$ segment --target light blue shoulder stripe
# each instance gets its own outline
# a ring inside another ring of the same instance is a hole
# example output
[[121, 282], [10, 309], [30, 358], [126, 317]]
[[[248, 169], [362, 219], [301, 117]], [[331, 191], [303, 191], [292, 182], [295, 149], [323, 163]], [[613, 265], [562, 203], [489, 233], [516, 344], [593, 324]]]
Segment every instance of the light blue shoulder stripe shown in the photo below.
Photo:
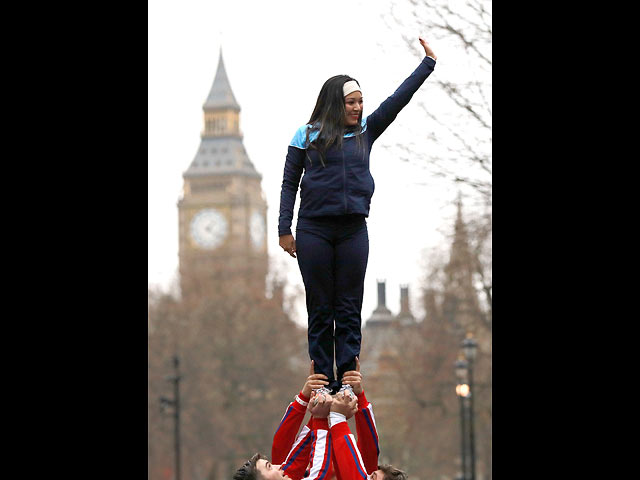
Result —
[[[305, 149], [306, 133], [307, 129], [310, 125], [306, 124], [308, 125], [304, 125], [297, 129], [292, 140], [291, 139], [290, 145], [300, 149]], [[313, 141], [317, 136], [319, 132], [315, 132], [310, 135], [310, 141]]]
[[[301, 149], [305, 149], [306, 138], [306, 134], [307, 128], [312, 125], [308, 124], [300, 127], [295, 133], [289, 145]], [[309, 141], [312, 142], [317, 138], [319, 132], [314, 130], [309, 136]], [[363, 118], [361, 124], [363, 128], [362, 131], [366, 131], [367, 125], [367, 118]], [[344, 138], [355, 136], [355, 133], [349, 133], [344, 135]]]

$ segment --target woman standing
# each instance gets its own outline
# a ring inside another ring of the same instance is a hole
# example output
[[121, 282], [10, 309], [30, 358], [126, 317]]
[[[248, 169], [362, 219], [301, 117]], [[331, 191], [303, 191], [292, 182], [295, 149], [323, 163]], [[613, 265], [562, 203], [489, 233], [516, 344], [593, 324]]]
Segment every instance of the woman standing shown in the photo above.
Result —
[[[297, 130], [288, 148], [282, 185], [278, 231], [280, 247], [297, 259], [305, 287], [308, 318], [309, 355], [315, 364], [315, 371], [329, 377], [328, 389], [335, 393], [340, 389], [343, 373], [355, 369], [361, 342], [361, 314], [364, 284], [369, 248], [366, 219], [375, 185], [369, 169], [369, 156], [373, 143], [391, 123], [434, 69], [437, 58], [425, 40], [418, 38], [426, 55], [416, 70], [372, 113], [363, 120], [363, 95], [358, 81], [348, 75], [339, 75], [329, 78], [322, 87], [309, 122]], [[301, 193], [295, 240], [290, 230], [298, 185]], [[334, 334], [337, 377], [334, 372]]]

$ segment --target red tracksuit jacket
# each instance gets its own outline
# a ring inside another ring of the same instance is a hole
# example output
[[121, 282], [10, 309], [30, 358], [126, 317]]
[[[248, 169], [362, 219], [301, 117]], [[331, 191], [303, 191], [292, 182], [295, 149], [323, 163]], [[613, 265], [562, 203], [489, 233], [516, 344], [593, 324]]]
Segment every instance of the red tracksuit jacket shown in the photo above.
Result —
[[[284, 472], [293, 480], [302, 480], [309, 465], [310, 466], [308, 480], [328, 480], [332, 477], [334, 469], [338, 480], [352, 480], [351, 474], [345, 477], [342, 474], [333, 451], [333, 444], [326, 419], [311, 419], [296, 436], [304, 417], [309, 399], [300, 392], [288, 406], [273, 439], [271, 459], [273, 464], [282, 464]], [[372, 405], [367, 400], [363, 392], [357, 396], [358, 402], [358, 410], [355, 415], [357, 440], [354, 444], [361, 453], [362, 467], [369, 474], [377, 470], [379, 451], [378, 437]], [[326, 458], [331, 458], [333, 462], [327, 462]]]
[[340, 471], [340, 477], [344, 480], [367, 480], [368, 474], [363, 458], [348, 425], [345, 420], [334, 425], [330, 429], [330, 441], [332, 445], [334, 457], [336, 465], [336, 471]]

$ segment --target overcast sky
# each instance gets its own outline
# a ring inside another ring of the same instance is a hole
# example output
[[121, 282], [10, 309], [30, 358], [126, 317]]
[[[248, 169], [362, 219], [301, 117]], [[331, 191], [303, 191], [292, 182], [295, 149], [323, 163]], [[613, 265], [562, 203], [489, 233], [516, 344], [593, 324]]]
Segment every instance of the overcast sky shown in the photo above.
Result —
[[[281, 182], [287, 146], [297, 128], [307, 122], [323, 82], [335, 74], [347, 74], [357, 78], [363, 89], [365, 116], [371, 113], [416, 68], [420, 60], [405, 46], [400, 33], [389, 28], [383, 19], [388, 2], [347, 0], [280, 0], [274, 3], [256, 0], [149, 0], [148, 77], [148, 285], [167, 288], [178, 273], [178, 202], [183, 186], [182, 174], [196, 155], [203, 126], [203, 105], [215, 76], [221, 46], [231, 88], [241, 107], [240, 126], [249, 157], [262, 176], [262, 187], [267, 199], [269, 254], [286, 272], [291, 285], [303, 286], [296, 261], [278, 247], [277, 225]], [[376, 183], [368, 221], [370, 248], [362, 316], [365, 322], [377, 305], [376, 279], [387, 279], [387, 305], [394, 314], [399, 311], [400, 284], [409, 284], [413, 314], [422, 314], [418, 304], [420, 278], [424, 273], [424, 252], [447, 243], [455, 212], [456, 187], [430, 177], [427, 171], [413, 163], [399, 161], [386, 146], [402, 142], [416, 143], [433, 152], [442, 147], [428, 136], [436, 129], [416, 104], [418, 98], [436, 110], [445, 108], [441, 95], [431, 82], [443, 68], [460, 69], [461, 77], [470, 72], [457, 62], [456, 49], [430, 40], [429, 32], [403, 32], [415, 36], [416, 52], [419, 48], [418, 35], [428, 40], [439, 58], [435, 70], [413, 99], [375, 144], [371, 154], [371, 171]], [[300, 296], [294, 319], [306, 326], [304, 296]]]

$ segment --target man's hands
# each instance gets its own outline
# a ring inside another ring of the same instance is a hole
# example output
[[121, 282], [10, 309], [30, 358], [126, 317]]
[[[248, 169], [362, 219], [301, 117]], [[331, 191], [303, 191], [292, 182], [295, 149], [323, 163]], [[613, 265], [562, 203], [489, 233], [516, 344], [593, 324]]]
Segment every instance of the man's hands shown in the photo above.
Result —
[[[356, 412], [358, 408], [357, 403], [357, 398], [350, 395], [345, 395], [346, 392], [340, 392], [334, 396], [323, 393], [317, 393], [316, 390], [329, 384], [328, 379], [325, 374], [316, 374], [314, 368], [314, 363], [312, 359], [310, 366], [309, 375], [302, 389], [302, 394], [310, 399], [307, 409], [314, 418], [326, 418], [331, 410], [343, 414], [348, 419], [352, 417]], [[343, 376], [342, 383], [351, 386], [356, 396], [363, 392], [362, 374], [360, 372], [360, 365], [359, 358], [356, 356], [356, 370], [346, 371]]]
[[324, 418], [328, 417], [331, 407], [333, 403], [333, 397], [329, 394], [317, 393], [313, 390], [310, 401], [307, 408], [311, 414], [314, 418]]
[[360, 358], [356, 357], [356, 370], [348, 371], [343, 374], [342, 384], [346, 384], [350, 385], [353, 389], [354, 394], [359, 395], [363, 390], [362, 376], [360, 372], [360, 364], [359, 359]]
[[305, 397], [310, 398], [313, 390], [320, 388], [329, 384], [327, 376], [323, 374], [314, 374], [314, 362], [312, 359], [310, 367], [309, 375], [302, 389], [302, 393]]
[[435, 54], [426, 41], [421, 37], [419, 37], [419, 41], [422, 46], [424, 49], [426, 55], [431, 57], [435, 60], [437, 60], [437, 58]]
[[340, 392], [336, 394], [330, 406], [330, 411], [340, 413], [344, 415], [348, 419], [352, 417], [356, 413], [357, 409], [357, 398], [352, 397], [344, 392]]
[[284, 235], [279, 237], [279, 244], [282, 249], [286, 252], [290, 254], [294, 258], [296, 258], [296, 245], [295, 240], [292, 234]]
[[326, 418], [329, 414], [331, 404], [333, 400], [331, 395], [322, 393], [318, 394], [316, 390], [329, 384], [328, 379], [325, 374], [314, 374], [314, 361], [312, 360], [310, 364], [310, 368], [309, 375], [302, 389], [302, 394], [310, 399], [307, 409], [315, 418]]

